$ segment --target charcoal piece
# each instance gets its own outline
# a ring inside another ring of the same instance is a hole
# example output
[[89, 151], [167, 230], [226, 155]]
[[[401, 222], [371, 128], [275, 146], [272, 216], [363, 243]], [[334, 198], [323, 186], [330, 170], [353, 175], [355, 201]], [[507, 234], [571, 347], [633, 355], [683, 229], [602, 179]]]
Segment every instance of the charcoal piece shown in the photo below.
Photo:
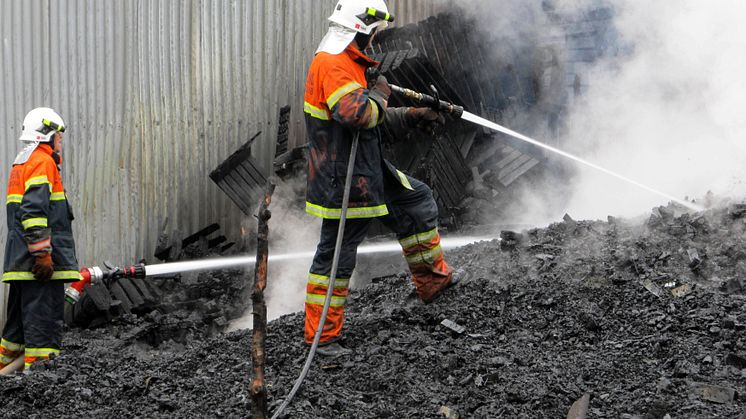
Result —
[[132, 278], [131, 280], [133, 284], [137, 287], [137, 289], [142, 296], [146, 303], [152, 304], [158, 301], [156, 297], [151, 291], [145, 282], [145, 280], [141, 278]]
[[132, 303], [132, 308], [137, 308], [143, 305], [145, 301], [141, 294], [135, 285], [131, 281], [129, 278], [120, 278], [117, 282], [125, 292], [128, 298]]
[[123, 311], [128, 314], [132, 312], [133, 305], [126, 293], [122, 288], [117, 282], [113, 282], [110, 286], [110, 290], [113, 296], [120, 302], [121, 306], [120, 306]]
[[725, 361], [726, 364], [734, 366], [742, 369], [746, 369], [746, 354], [742, 353], [738, 354], [734, 353], [731, 353], [726, 356]]

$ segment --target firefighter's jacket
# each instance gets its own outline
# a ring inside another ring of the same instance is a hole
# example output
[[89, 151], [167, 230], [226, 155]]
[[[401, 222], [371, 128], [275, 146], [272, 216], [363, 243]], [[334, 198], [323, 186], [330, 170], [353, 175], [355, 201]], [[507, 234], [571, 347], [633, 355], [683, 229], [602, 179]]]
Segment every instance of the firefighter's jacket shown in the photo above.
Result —
[[17, 159], [10, 173], [6, 203], [8, 235], [5, 252], [3, 281], [35, 280], [32, 270], [36, 255], [51, 251], [54, 271], [52, 280], [67, 282], [80, 280], [71, 223], [74, 218], [66, 196], [57, 164], [54, 159], [52, 148], [46, 144], [41, 144], [25, 159]]
[[309, 70], [304, 100], [304, 110], [309, 141], [308, 180], [306, 212], [329, 220], [340, 218], [347, 169], [353, 138], [359, 131], [359, 143], [354, 167], [347, 218], [369, 218], [387, 215], [388, 211], [384, 201], [384, 177], [389, 176], [404, 187], [411, 189], [407, 177], [382, 157], [380, 129], [384, 124], [395, 132], [404, 126], [404, 108], [388, 110], [386, 101], [369, 92], [365, 75], [367, 69], [378, 64], [350, 45], [346, 50], [335, 56], [322, 51], [314, 57]]

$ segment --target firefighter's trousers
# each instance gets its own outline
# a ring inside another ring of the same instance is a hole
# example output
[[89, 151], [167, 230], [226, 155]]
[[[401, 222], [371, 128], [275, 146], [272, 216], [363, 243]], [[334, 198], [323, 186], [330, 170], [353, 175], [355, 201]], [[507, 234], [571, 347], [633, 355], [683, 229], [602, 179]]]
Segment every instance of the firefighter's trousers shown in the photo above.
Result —
[[25, 350], [25, 364], [26, 368], [38, 360], [49, 358], [50, 354], [58, 354], [60, 350], [64, 311], [64, 283], [52, 281], [44, 283], [36, 280], [10, 282], [10, 289], [7, 307], [7, 317], [0, 344], [0, 367], [8, 364]]
[[[431, 190], [427, 185], [413, 178], [407, 177], [413, 190], [407, 189], [397, 184], [386, 184], [386, 204], [389, 212], [387, 216], [376, 218], [397, 235], [410, 270], [418, 296], [425, 302], [429, 302], [442, 289], [450, 283], [452, 270], [446, 262], [440, 244], [440, 236], [437, 229], [438, 209]], [[346, 220], [344, 233], [332, 299], [320, 342], [327, 343], [336, 340], [340, 335], [344, 320], [344, 304], [349, 291], [349, 282], [356, 264], [357, 249], [366, 236], [372, 220], [371, 218]], [[308, 277], [305, 310], [305, 341], [310, 344], [313, 340], [324, 303], [328, 287], [339, 224], [339, 220], [323, 219], [319, 243]]]

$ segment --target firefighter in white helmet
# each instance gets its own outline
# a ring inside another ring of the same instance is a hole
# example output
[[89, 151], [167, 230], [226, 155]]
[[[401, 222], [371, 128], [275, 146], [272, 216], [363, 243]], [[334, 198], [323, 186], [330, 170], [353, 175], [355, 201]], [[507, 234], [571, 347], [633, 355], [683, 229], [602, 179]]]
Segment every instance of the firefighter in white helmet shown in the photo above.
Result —
[[73, 217], [62, 182], [59, 167], [62, 163], [62, 140], [66, 127], [64, 120], [51, 108], [37, 108], [30, 111], [24, 119], [20, 139], [25, 145], [14, 161], [10, 174], [6, 201], [8, 234], [5, 247], [3, 282], [11, 284], [7, 308], [7, 318], [0, 343], [0, 367], [4, 367], [23, 353], [26, 369], [37, 361], [58, 354], [60, 349], [64, 304], [64, 283], [80, 280], [71, 224]]
[[305, 338], [307, 344], [312, 343], [323, 307], [328, 285], [340, 216], [347, 168], [353, 137], [359, 132], [359, 146], [355, 162], [344, 234], [332, 299], [318, 349], [320, 355], [335, 356], [350, 352], [339, 343], [344, 319], [344, 304], [349, 291], [348, 285], [355, 266], [357, 247], [365, 237], [373, 218], [377, 218], [397, 234], [412, 275], [416, 290], [421, 300], [427, 303], [459, 279], [445, 261], [437, 227], [438, 209], [431, 190], [427, 185], [401, 172], [382, 157], [380, 128], [384, 127], [403, 139], [409, 129], [435, 124], [442, 124], [445, 118], [429, 108], [388, 108], [388, 98], [391, 92], [385, 77], [379, 76], [369, 87], [366, 77], [366, 70], [379, 64], [362, 53], [369, 47], [376, 32], [394, 20], [383, 0], [339, 0], [329, 18], [330, 28], [320, 44], [309, 69], [304, 100], [304, 108], [309, 144], [308, 182], [306, 211], [323, 219], [319, 244], [307, 280]]

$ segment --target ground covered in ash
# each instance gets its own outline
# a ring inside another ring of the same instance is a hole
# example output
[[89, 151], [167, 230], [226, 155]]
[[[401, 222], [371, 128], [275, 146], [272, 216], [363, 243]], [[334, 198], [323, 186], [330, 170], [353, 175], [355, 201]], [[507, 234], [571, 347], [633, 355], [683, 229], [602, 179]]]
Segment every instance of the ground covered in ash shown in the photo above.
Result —
[[[679, 215], [671, 208], [656, 208], [648, 220], [634, 223], [621, 220], [578, 222], [568, 218], [547, 228], [502, 235], [504, 240], [478, 243], [448, 253], [451, 263], [468, 268], [472, 276], [427, 306], [412, 298], [412, 288], [405, 274], [376, 279], [364, 288], [353, 292], [348, 304], [345, 345], [354, 350], [352, 356], [330, 360], [318, 358], [286, 416], [307, 418], [454, 417], [565, 418], [571, 404], [585, 394], [590, 394], [589, 418], [746, 418], [746, 289], [746, 206], [732, 205], [698, 214]], [[246, 417], [250, 412], [249, 384], [251, 372], [249, 331], [240, 331], [153, 348], [133, 337], [149, 319], [124, 316], [102, 329], [68, 331], [61, 357], [34, 368], [33, 374], [0, 377], [0, 404], [2, 417]], [[272, 411], [289, 391], [302, 366], [307, 349], [302, 343], [302, 313], [282, 317], [269, 325], [267, 378]]]

